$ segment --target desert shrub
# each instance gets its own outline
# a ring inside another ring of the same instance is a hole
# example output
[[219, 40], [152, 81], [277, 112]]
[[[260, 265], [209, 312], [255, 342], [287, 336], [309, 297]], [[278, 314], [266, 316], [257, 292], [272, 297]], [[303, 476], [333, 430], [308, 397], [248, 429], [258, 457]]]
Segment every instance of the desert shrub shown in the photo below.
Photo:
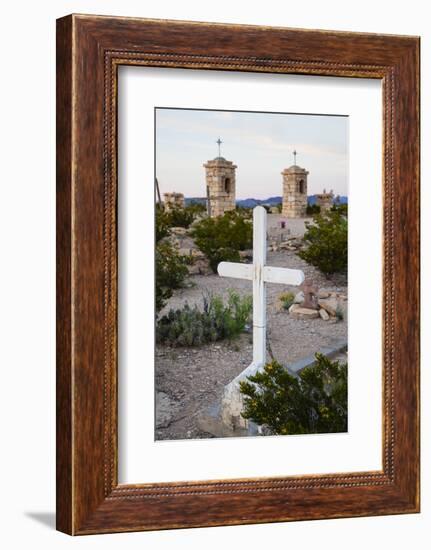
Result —
[[253, 209], [248, 207], [238, 206], [237, 206], [235, 211], [231, 211], [235, 214], [251, 220], [253, 216]]
[[168, 216], [166, 212], [158, 205], [156, 205], [155, 222], [155, 239], [157, 244], [160, 241], [165, 237], [169, 236], [170, 232], [170, 221]]
[[168, 299], [172, 296], [174, 289], [180, 288], [188, 272], [187, 265], [191, 260], [183, 256], [179, 255], [177, 248], [166, 238], [170, 235], [170, 230], [171, 224], [170, 213], [168, 213], [157, 205], [156, 207], [155, 234], [156, 245], [155, 250], [155, 261], [156, 271], [155, 276], [156, 312], [160, 311], [163, 307]]
[[331, 211], [340, 213], [342, 215], [346, 217], [348, 216], [348, 204], [346, 203], [336, 203], [331, 207]]
[[344, 318], [344, 312], [341, 306], [339, 305], [337, 305], [335, 313], [336, 318], [338, 321], [342, 321]]
[[294, 302], [295, 296], [292, 292], [285, 292], [279, 296], [279, 298], [282, 304], [283, 308], [284, 309], [288, 310]]
[[230, 211], [219, 217], [201, 219], [193, 228], [191, 234], [195, 241], [196, 246], [203, 252], [208, 259], [211, 268], [216, 274], [218, 264], [222, 261], [240, 261], [239, 251], [251, 248], [252, 244], [252, 225], [245, 215], [240, 212], [234, 211]]
[[168, 234], [171, 227], [178, 227], [189, 228], [195, 219], [205, 213], [206, 209], [204, 205], [196, 203], [193, 203], [185, 207], [179, 207], [177, 206], [166, 211], [157, 204], [156, 207], [156, 240], [159, 240]]
[[306, 231], [304, 235], [304, 240], [306, 244], [306, 248], [299, 251], [298, 255], [307, 262], [317, 267], [327, 276], [332, 273], [344, 271], [347, 267], [348, 245], [347, 239], [348, 235], [348, 228], [347, 219], [338, 212], [330, 211], [323, 214], [319, 214], [314, 217], [312, 222], [306, 222]]
[[171, 298], [173, 289], [180, 288], [188, 272], [186, 265], [186, 259], [179, 255], [175, 247], [169, 241], [165, 240], [157, 243], [156, 248], [155, 256], [156, 274], [155, 278], [156, 294], [156, 311], [159, 311], [165, 304], [167, 299]]
[[206, 204], [202, 202], [191, 201], [187, 207], [187, 208], [195, 214], [195, 216], [205, 214], [207, 210]]
[[331, 360], [321, 354], [316, 354], [316, 363], [302, 370], [297, 377], [291, 374], [276, 361], [266, 364], [264, 370], [248, 377], [248, 381], [240, 381], [240, 390], [244, 397], [244, 407], [242, 416], [268, 428], [272, 434], [293, 434], [330, 433], [347, 431], [347, 364]]
[[213, 342], [227, 338], [231, 339], [239, 335], [244, 329], [250, 318], [252, 307], [252, 301], [250, 296], [241, 298], [236, 292], [230, 291], [226, 306], [220, 296], [203, 296], [203, 307], [201, 311], [197, 306], [191, 307], [187, 304], [181, 309], [171, 310], [158, 321], [156, 328], [156, 339], [158, 343], [164, 343], [173, 346], [198, 346], [209, 342]]
[[318, 214], [321, 212], [321, 208], [319, 205], [315, 204], [307, 204], [306, 211], [306, 215], [311, 216]]
[[188, 228], [194, 220], [196, 215], [195, 207], [191, 206], [182, 208], [178, 207], [172, 208], [169, 212], [165, 213], [171, 227], [179, 227]]

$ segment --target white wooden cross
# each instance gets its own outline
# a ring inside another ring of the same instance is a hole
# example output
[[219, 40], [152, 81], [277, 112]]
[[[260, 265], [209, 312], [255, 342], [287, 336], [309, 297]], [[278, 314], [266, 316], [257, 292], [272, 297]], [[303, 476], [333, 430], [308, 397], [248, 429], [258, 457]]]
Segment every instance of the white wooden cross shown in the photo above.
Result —
[[253, 363], [255, 367], [264, 365], [266, 361], [266, 283], [278, 283], [288, 285], [300, 285], [304, 280], [304, 273], [300, 270], [278, 267], [271, 267], [266, 265], [267, 212], [262, 206], [256, 206], [253, 211], [253, 264], [245, 264], [229, 262], [221, 262], [218, 266], [218, 272], [220, 276], [250, 280], [253, 282]]

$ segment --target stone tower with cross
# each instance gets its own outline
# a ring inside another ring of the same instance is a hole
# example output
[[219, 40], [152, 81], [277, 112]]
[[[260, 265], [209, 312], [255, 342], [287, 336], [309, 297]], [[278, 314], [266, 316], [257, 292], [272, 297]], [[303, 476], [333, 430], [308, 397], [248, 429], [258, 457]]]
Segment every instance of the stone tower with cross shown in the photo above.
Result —
[[236, 188], [235, 173], [237, 166], [230, 161], [221, 156], [220, 151], [221, 140], [220, 137], [217, 141], [219, 148], [219, 155], [212, 160], [207, 161], [204, 165], [206, 173], [206, 181], [207, 203], [208, 214], [211, 218], [223, 215], [227, 211], [234, 210], [236, 206], [235, 198], [236, 194]]
[[300, 218], [305, 217], [307, 205], [307, 176], [310, 173], [296, 164], [296, 151], [294, 151], [294, 164], [282, 172], [283, 182], [282, 215], [288, 218]]

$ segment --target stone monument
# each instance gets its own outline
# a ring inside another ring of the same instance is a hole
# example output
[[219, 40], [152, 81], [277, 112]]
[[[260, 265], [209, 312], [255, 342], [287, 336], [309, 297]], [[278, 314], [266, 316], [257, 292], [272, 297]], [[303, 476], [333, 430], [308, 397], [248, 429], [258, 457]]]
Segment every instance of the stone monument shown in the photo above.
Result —
[[282, 172], [283, 182], [282, 215], [288, 218], [300, 218], [305, 217], [307, 205], [307, 176], [310, 173], [296, 164], [296, 151], [294, 151], [294, 164]]
[[206, 173], [207, 205], [208, 214], [211, 218], [223, 215], [227, 211], [236, 209], [235, 194], [235, 185], [236, 187], [235, 175], [236, 165], [222, 157], [220, 153], [220, 146], [222, 142], [219, 137], [217, 141], [219, 148], [219, 154], [215, 159], [207, 161], [204, 165]]
[[328, 194], [324, 188], [323, 193], [317, 194], [316, 195], [316, 203], [319, 207], [320, 205], [321, 212], [325, 212], [331, 209], [332, 206], [334, 201], [334, 194], [332, 189]]
[[162, 194], [164, 197], [164, 207], [167, 212], [175, 208], [184, 208], [185, 205], [184, 194], [180, 193], [172, 192]]

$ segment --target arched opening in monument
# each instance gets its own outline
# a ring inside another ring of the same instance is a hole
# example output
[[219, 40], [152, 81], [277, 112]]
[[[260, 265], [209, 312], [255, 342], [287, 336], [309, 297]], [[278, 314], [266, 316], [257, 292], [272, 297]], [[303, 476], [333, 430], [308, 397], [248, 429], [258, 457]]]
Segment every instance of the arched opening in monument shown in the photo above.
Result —
[[224, 181], [224, 192], [228, 194], [232, 193], [231, 192], [231, 182], [230, 178], [225, 178]]
[[305, 192], [305, 181], [301, 179], [299, 182], [299, 193], [304, 194]]

